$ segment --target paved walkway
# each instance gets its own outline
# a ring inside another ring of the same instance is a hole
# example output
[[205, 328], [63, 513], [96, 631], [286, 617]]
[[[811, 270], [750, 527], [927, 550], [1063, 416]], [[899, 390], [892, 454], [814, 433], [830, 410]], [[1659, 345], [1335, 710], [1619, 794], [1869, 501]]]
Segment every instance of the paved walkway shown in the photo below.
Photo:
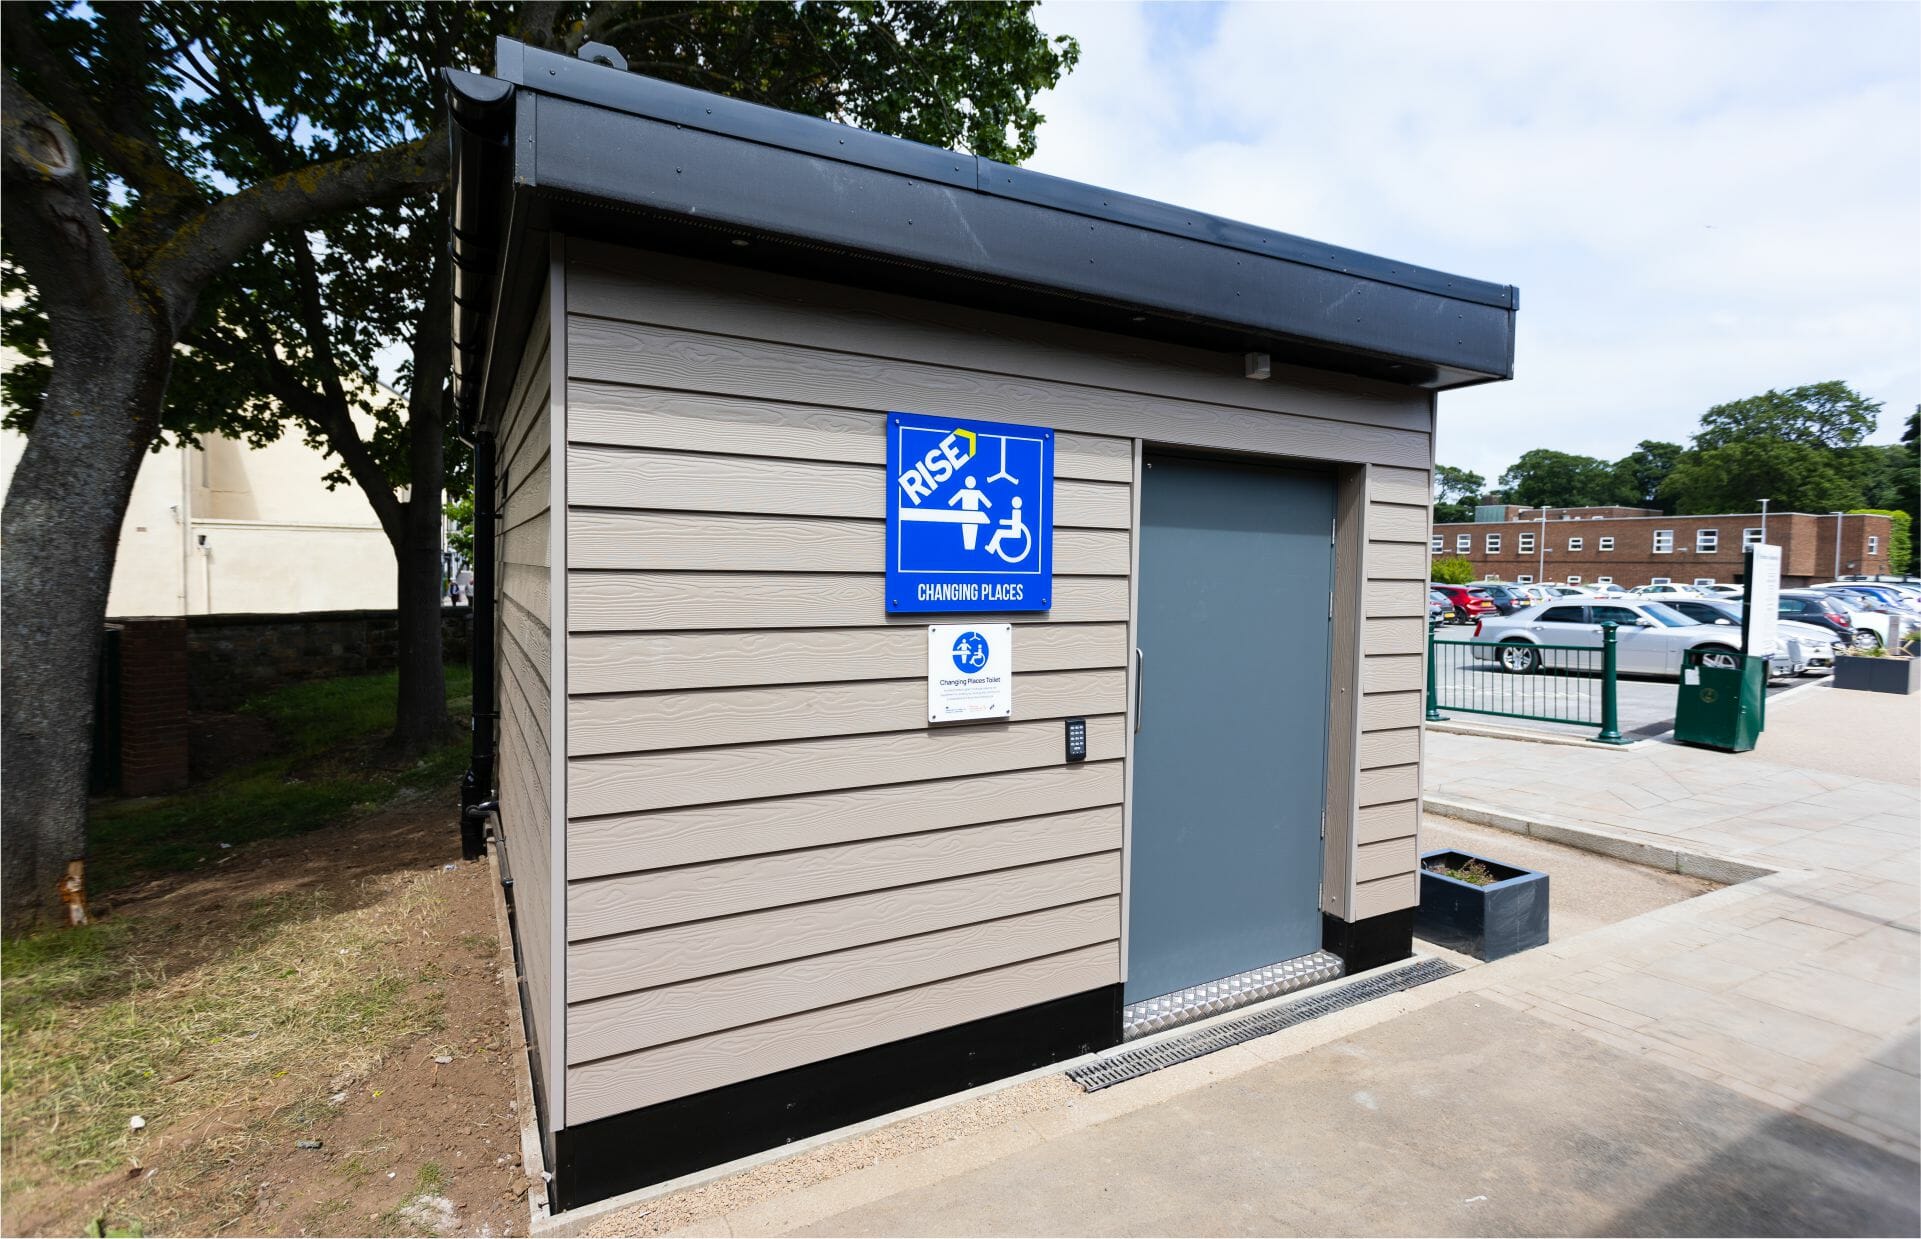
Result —
[[1921, 1228], [1921, 751], [1921, 702], [1822, 687], [1776, 705], [1761, 749], [1733, 756], [1664, 745], [1609, 751], [1436, 733], [1428, 738], [1429, 796], [1612, 835], [1624, 845], [1718, 856], [1773, 873], [1146, 1077], [697, 1224], [692, 1233], [942, 1234], [1317, 1233], [1916, 1234]]

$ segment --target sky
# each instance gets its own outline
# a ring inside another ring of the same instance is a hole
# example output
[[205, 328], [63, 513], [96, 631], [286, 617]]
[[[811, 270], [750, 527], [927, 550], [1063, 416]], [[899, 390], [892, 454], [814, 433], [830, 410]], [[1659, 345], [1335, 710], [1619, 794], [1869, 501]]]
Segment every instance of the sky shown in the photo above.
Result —
[[1139, 5], [1049, 0], [1038, 13], [1042, 28], [1080, 40], [1081, 64], [1036, 104], [1045, 116], [1032, 168], [1520, 289], [1515, 380], [1442, 395], [1436, 459], [1495, 479], [1522, 452], [1539, 446], [1616, 460], [1647, 438], [1686, 443], [1708, 406], [1765, 391], [1838, 378], [1885, 405], [1875, 441], [1893, 442], [1921, 397], [1921, 5], [1181, 3]]

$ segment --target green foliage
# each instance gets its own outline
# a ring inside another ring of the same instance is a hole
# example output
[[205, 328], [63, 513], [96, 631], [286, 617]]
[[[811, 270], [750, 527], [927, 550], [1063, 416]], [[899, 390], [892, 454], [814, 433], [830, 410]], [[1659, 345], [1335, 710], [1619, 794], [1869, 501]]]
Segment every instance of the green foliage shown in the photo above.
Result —
[[1686, 454], [1663, 484], [1661, 496], [1680, 515], [1757, 511], [1759, 497], [1770, 497], [1773, 511], [1831, 512], [1860, 505], [1862, 489], [1831, 450], [1814, 445], [1771, 438], [1755, 438]]
[[1618, 461], [1613, 465], [1617, 494], [1626, 506], [1657, 508], [1665, 513], [1671, 512], [1660, 494], [1661, 485], [1672, 472], [1686, 451], [1680, 444], [1643, 439], [1632, 453]]
[[[1855, 514], [1868, 514], [1886, 516], [1890, 521], [1890, 532], [1885, 549], [1889, 573], [1896, 574], [1906, 572], [1913, 561], [1913, 543], [1912, 539], [1913, 519], [1909, 513], [1898, 509], [1862, 508], [1849, 510]], [[1869, 570], [1864, 566], [1862, 570], [1865, 574]]]
[[[378, 742], [394, 729], [397, 677], [394, 672], [308, 682], [284, 687], [248, 702], [242, 712], [256, 714], [279, 740], [277, 754], [174, 795], [96, 803], [89, 821], [90, 884], [106, 892], [148, 873], [190, 869], [222, 855], [222, 846], [322, 829], [347, 815], [377, 806], [404, 791], [451, 786], [467, 762], [467, 744], [453, 740], [413, 766], [395, 770], [372, 764]], [[471, 696], [471, 669], [451, 663], [445, 669], [450, 708]]]
[[1600, 459], [1545, 449], [1536, 449], [1525, 453], [1501, 476], [1500, 483], [1509, 503], [1533, 507], [1568, 507], [1609, 505], [1618, 502], [1621, 497], [1615, 466]]
[[1486, 488], [1486, 482], [1482, 476], [1465, 469], [1437, 464], [1434, 474], [1435, 490], [1434, 519], [1438, 522], [1464, 522], [1472, 519], [1476, 501]]
[[1459, 585], [1469, 584], [1476, 579], [1474, 570], [1469, 560], [1459, 556], [1443, 556], [1432, 561], [1430, 571], [1430, 580], [1440, 584]]
[[449, 523], [447, 535], [448, 545], [469, 565], [474, 564], [474, 499], [470, 490], [450, 500], [444, 505], [444, 511]]
[[1839, 380], [1795, 387], [1785, 392], [1773, 391], [1712, 407], [1702, 418], [1701, 429], [1693, 438], [1696, 450], [1707, 451], [1737, 443], [1767, 439], [1830, 449], [1853, 447], [1874, 431], [1882, 403], [1866, 399]]

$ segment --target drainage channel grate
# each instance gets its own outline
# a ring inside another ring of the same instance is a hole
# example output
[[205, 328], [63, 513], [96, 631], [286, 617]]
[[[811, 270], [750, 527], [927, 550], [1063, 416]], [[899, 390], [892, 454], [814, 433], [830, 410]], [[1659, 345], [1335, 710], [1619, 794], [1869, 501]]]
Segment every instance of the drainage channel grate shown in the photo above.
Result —
[[1459, 973], [1461, 968], [1441, 960], [1429, 959], [1387, 975], [1363, 980], [1324, 995], [1307, 997], [1280, 1007], [1147, 1046], [1123, 1050], [1107, 1058], [1068, 1070], [1067, 1076], [1089, 1093], [1394, 993], [1400, 992]]

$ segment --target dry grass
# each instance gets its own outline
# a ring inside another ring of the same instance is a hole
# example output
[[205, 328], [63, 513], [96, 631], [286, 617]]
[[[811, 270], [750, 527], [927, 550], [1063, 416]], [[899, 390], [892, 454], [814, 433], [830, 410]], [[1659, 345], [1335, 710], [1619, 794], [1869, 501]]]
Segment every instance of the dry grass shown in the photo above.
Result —
[[[331, 890], [301, 890], [271, 896], [199, 928], [137, 916], [6, 943], [0, 949], [1, 1094], [5, 1102], [4, 1157], [9, 1185], [50, 1178], [83, 1184], [110, 1175], [134, 1176], [164, 1149], [214, 1169], [262, 1140], [282, 1141], [375, 1066], [384, 1048], [439, 1025], [438, 992], [396, 963], [391, 947], [435, 912], [426, 874], [388, 874], [358, 907], [340, 908]], [[145, 1119], [144, 1130], [129, 1129], [135, 1114]]]

